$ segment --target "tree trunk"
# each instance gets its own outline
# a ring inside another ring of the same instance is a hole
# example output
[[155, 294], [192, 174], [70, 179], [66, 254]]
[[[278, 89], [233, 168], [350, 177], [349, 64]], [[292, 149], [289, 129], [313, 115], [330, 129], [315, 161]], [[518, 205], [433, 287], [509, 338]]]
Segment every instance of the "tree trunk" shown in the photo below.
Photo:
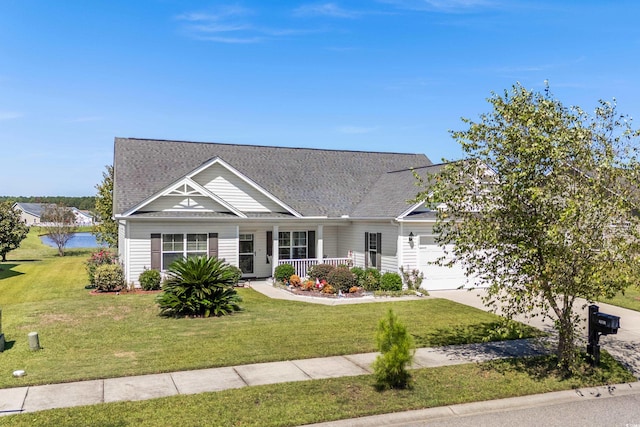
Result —
[[559, 334], [558, 339], [557, 355], [558, 359], [558, 365], [564, 375], [570, 375], [575, 366], [576, 360], [575, 333], [574, 326], [571, 320], [571, 312], [567, 313], [563, 313], [563, 317], [558, 320], [558, 330]]

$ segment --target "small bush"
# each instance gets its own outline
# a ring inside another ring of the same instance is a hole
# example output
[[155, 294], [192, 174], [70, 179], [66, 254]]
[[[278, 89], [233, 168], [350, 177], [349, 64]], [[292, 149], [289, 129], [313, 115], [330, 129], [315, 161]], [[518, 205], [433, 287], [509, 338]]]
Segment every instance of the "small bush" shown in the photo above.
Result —
[[290, 276], [289, 280], [289, 284], [292, 286], [297, 287], [301, 286], [301, 280], [299, 276], [295, 274], [294, 274]]
[[350, 288], [356, 286], [357, 284], [356, 276], [347, 268], [334, 268], [328, 275], [327, 280], [333, 287], [338, 289], [344, 292], [348, 292]]
[[311, 280], [308, 280], [301, 284], [302, 289], [306, 291], [310, 291], [314, 289], [316, 284], [315, 283], [315, 282]]
[[364, 269], [360, 267], [354, 267], [349, 270], [355, 275], [358, 284], [360, 285], [362, 283], [364, 276]]
[[409, 271], [405, 271], [401, 265], [400, 270], [404, 281], [407, 285], [408, 289], [413, 290], [419, 290], [423, 280], [424, 280], [424, 274], [420, 270], [416, 269]]
[[275, 279], [280, 282], [283, 282], [287, 280], [294, 274], [295, 274], [295, 270], [293, 266], [289, 264], [283, 264], [276, 267], [274, 275], [275, 275]]
[[94, 274], [94, 282], [97, 290], [105, 292], [121, 290], [125, 284], [124, 273], [122, 267], [118, 264], [104, 264], [96, 267]]
[[159, 290], [160, 288], [161, 278], [160, 271], [152, 269], [150, 270], [146, 269], [139, 275], [139, 282], [143, 290], [148, 290], [146, 291], [155, 290]]
[[404, 325], [399, 322], [396, 315], [389, 309], [387, 316], [380, 320], [376, 335], [377, 347], [381, 354], [376, 359], [373, 366], [376, 380], [376, 386], [379, 390], [390, 389], [401, 389], [410, 388], [411, 384], [411, 375], [407, 369], [413, 360], [414, 352], [414, 341]]
[[335, 267], [329, 264], [318, 264], [313, 266], [309, 269], [307, 274], [310, 279], [316, 280], [316, 279], [321, 281], [324, 280], [328, 280], [329, 273], [335, 269]]
[[357, 286], [354, 286], [349, 289], [349, 293], [357, 293], [361, 291], [361, 288]]
[[385, 272], [382, 276], [380, 280], [380, 289], [384, 291], [402, 291], [402, 280], [401, 276], [397, 273], [389, 272]]
[[380, 273], [377, 269], [373, 268], [369, 268], [364, 271], [361, 281], [358, 282], [358, 285], [368, 291], [375, 291], [380, 289], [380, 281], [381, 277]]
[[325, 294], [334, 294], [337, 292], [335, 288], [331, 285], [330, 284], [326, 284], [322, 289], [322, 291], [321, 292]]
[[90, 284], [95, 285], [94, 277], [95, 273], [97, 267], [101, 265], [111, 264], [116, 263], [117, 255], [111, 251], [104, 249], [100, 249], [99, 251], [93, 252], [89, 258], [86, 263], [86, 268]]
[[234, 286], [238, 285], [243, 273], [239, 267], [231, 265], [228, 265], [229, 270], [233, 273], [232, 278], [233, 284]]

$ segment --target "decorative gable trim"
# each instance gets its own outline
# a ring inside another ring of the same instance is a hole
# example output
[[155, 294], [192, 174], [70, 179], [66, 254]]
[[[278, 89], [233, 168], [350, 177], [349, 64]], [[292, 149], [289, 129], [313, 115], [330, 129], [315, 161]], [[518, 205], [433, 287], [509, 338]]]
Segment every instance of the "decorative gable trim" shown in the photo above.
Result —
[[186, 197], [195, 196], [202, 196], [210, 198], [239, 217], [244, 218], [248, 218], [245, 214], [194, 181], [190, 177], [186, 177], [171, 185], [165, 189], [144, 201], [130, 210], [124, 213], [122, 217], [126, 217], [142, 209], [154, 201], [165, 196], [182, 196]]
[[164, 196], [182, 196], [186, 197], [195, 196], [204, 196], [210, 198], [224, 207], [234, 214], [241, 218], [247, 218], [247, 215], [210, 191], [192, 179], [201, 172], [214, 165], [219, 165], [226, 169], [239, 179], [275, 203], [293, 216], [301, 218], [303, 216], [295, 210], [271, 194], [249, 178], [244, 175], [220, 158], [215, 157], [194, 170], [178, 181], [174, 183], [125, 212], [121, 217], [127, 217], [142, 209], [154, 201]]
[[295, 216], [300, 218], [304, 216], [267, 191], [250, 178], [246, 176], [219, 157], [214, 157], [187, 175], [187, 177], [191, 179], [203, 171], [216, 164], [220, 165], [226, 169], [239, 179], [266, 197], [270, 200], [283, 208], [287, 212]]

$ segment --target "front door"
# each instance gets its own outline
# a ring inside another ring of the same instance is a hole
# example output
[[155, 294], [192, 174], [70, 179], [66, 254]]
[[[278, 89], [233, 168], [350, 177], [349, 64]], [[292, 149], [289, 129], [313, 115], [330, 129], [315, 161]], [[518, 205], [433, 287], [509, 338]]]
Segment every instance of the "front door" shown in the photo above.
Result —
[[245, 275], [254, 274], [254, 234], [239, 234], [239, 266], [244, 276]]

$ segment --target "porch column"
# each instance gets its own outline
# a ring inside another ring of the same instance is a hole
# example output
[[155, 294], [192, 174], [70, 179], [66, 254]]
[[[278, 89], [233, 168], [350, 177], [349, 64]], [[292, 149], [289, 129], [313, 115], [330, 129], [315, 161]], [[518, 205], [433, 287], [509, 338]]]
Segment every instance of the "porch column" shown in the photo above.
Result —
[[323, 246], [323, 226], [322, 224], [318, 224], [316, 228], [316, 255], [318, 264], [322, 264], [324, 255]]
[[272, 234], [272, 266], [272, 277], [275, 277], [275, 269], [278, 265], [279, 257], [279, 226], [274, 224]]

